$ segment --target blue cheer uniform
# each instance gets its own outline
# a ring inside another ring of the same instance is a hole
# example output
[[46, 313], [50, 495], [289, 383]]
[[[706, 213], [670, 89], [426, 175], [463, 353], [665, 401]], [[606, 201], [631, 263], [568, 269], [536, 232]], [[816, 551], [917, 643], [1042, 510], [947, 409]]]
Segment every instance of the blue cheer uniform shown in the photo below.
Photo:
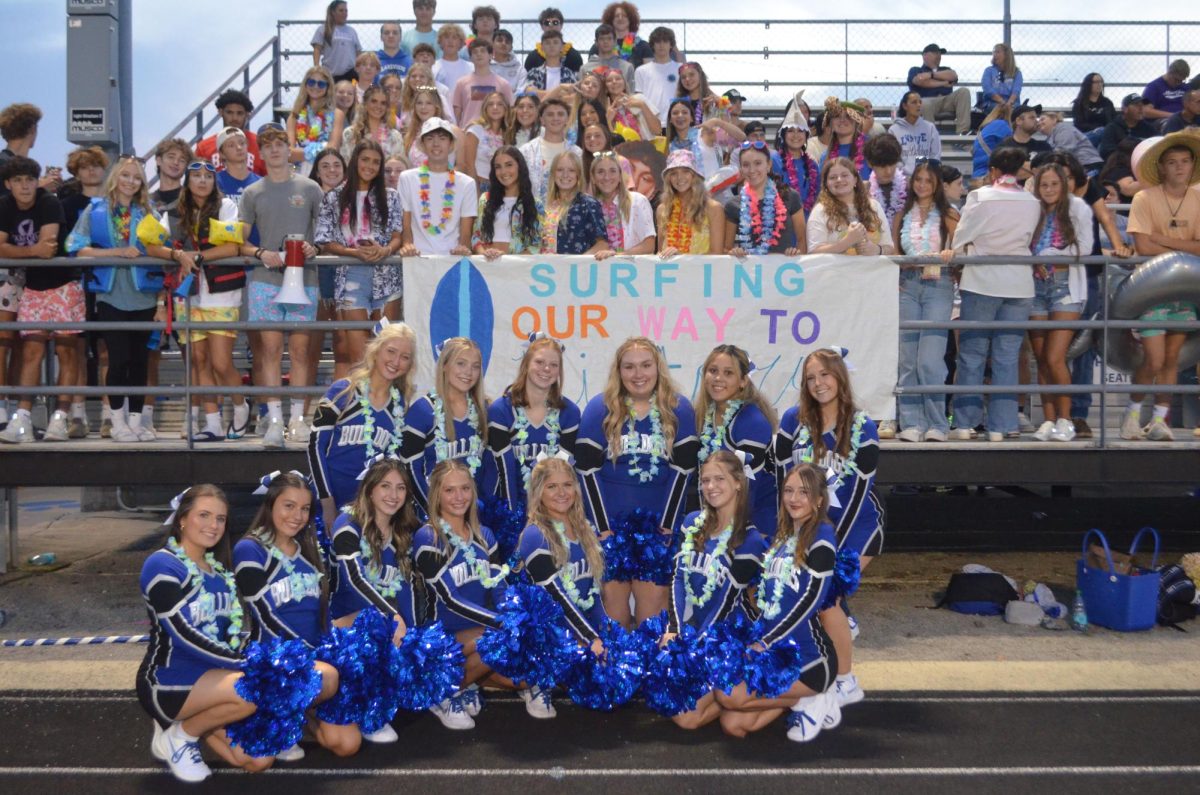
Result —
[[[726, 550], [717, 560], [712, 559], [719, 541], [715, 535], [689, 554], [681, 550], [676, 556], [668, 606], [668, 630], [677, 634], [685, 623], [702, 634], [714, 624], [727, 618], [736, 610], [740, 610], [749, 617], [757, 611], [745, 604], [749, 587], [759, 576], [767, 542], [753, 525], [745, 529], [745, 536], [735, 548]], [[703, 606], [694, 605], [688, 597], [688, 587], [697, 598], [703, 595], [707, 578], [706, 570], [710, 564], [715, 564], [713, 594]], [[697, 511], [684, 518], [683, 527], [690, 527], [699, 515]]]
[[[453, 634], [461, 630], [480, 627], [499, 628], [497, 612], [501, 588], [499, 583], [495, 588], [486, 588], [482, 581], [480, 572], [468, 562], [467, 554], [446, 542], [440, 545], [431, 525], [425, 524], [414, 535], [412, 553], [416, 567], [432, 590], [434, 602], [432, 620], [440, 620], [448, 633]], [[469, 545], [477, 560], [486, 563], [488, 576], [495, 576], [501, 568], [499, 562], [492, 559], [497, 555], [497, 545], [490, 528], [481, 527], [482, 543], [473, 538]]]
[[543, 452], [552, 456], [560, 448], [573, 456], [580, 422], [580, 411], [577, 405], [568, 399], [562, 398], [563, 405], [558, 411], [558, 437], [555, 449], [550, 449], [548, 443], [549, 427], [545, 418], [540, 425], [528, 424], [525, 429], [527, 437], [524, 441], [516, 439], [516, 410], [513, 406], [511, 394], [507, 393], [490, 404], [488, 411], [488, 446], [494, 463], [484, 484], [483, 496], [502, 496], [511, 508], [524, 508], [526, 504], [526, 478], [535, 465], [538, 454]]
[[[340, 507], [353, 501], [361, 482], [357, 479], [367, 463], [365, 429], [366, 413], [360, 405], [361, 386], [343, 395], [349, 383], [347, 379], [340, 379], [332, 384], [319, 404], [314, 417], [308, 448], [308, 464], [319, 498], [333, 497], [335, 505]], [[395, 415], [404, 418], [406, 408], [401, 394], [399, 407], [390, 400], [382, 409], [370, 408], [374, 429], [373, 449], [376, 454], [388, 452], [394, 439], [398, 449], [403, 427], [395, 428]]]
[[[519, 557], [524, 561], [526, 571], [535, 584], [545, 589], [562, 608], [566, 627], [581, 644], [589, 645], [599, 637], [607, 617], [600, 594], [591, 595], [593, 586], [598, 584], [581, 544], [577, 541], [568, 540], [568, 561], [569, 571], [581, 602], [592, 598], [592, 606], [585, 608], [575, 603], [571, 598], [562, 575], [562, 570], [556, 563], [546, 539], [546, 531], [534, 524], [529, 524], [522, 533], [519, 545]], [[579, 532], [594, 532], [588, 526]]]
[[471, 426], [467, 418], [452, 418], [455, 440], [446, 440], [447, 448], [444, 455], [440, 458], [436, 441], [435, 416], [432, 395], [426, 394], [415, 400], [407, 413], [400, 453], [401, 457], [409, 467], [415, 491], [415, 499], [422, 515], [428, 515], [428, 501], [429, 476], [435, 466], [444, 457], [448, 459], [461, 459], [465, 465], [472, 452], [481, 458], [480, 465], [473, 474], [478, 494], [485, 494], [484, 485], [488, 478], [495, 478], [489, 469], [495, 464], [485, 449], [485, 441], [487, 417], [482, 415], [478, 421], [480, 426], [477, 433]]
[[[399, 565], [394, 545], [389, 544], [382, 549], [379, 560], [365, 560], [362, 551], [362, 529], [350, 515], [342, 513], [334, 523], [332, 545], [338, 568], [336, 587], [331, 597], [329, 610], [331, 619], [335, 620], [369, 608], [376, 609], [385, 616], [399, 615], [408, 627], [416, 625], [424, 620], [426, 599], [423, 584], [407, 576]], [[395, 588], [395, 595], [387, 597], [381, 594], [381, 590]]]
[[[773, 449], [774, 430], [770, 421], [756, 404], [747, 402], [742, 405], [729, 421], [721, 448], [731, 452], [742, 451], [746, 457], [746, 463], [754, 477], [749, 481], [751, 524], [772, 536], [777, 522], [778, 496]], [[696, 474], [691, 478], [689, 488], [689, 508], [699, 509], [699, 468], [706, 458], [702, 438]]]
[[234, 547], [233, 560], [237, 585], [254, 618], [251, 639], [259, 642], [276, 636], [285, 640], [300, 639], [310, 647], [316, 648], [325, 629], [321, 623], [321, 573], [302, 555], [298, 545], [295, 554], [278, 560], [259, 539], [247, 536]]

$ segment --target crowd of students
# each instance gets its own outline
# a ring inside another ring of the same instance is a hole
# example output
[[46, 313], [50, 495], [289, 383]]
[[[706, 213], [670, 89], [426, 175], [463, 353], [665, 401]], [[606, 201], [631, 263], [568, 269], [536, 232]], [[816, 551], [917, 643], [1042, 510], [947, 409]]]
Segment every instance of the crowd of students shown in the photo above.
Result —
[[[901, 272], [900, 309], [903, 320], [1070, 320], [1095, 313], [1102, 300], [1097, 266], [948, 266], [954, 254], [1091, 254], [1107, 250], [1118, 256], [1196, 250], [1200, 217], [1195, 200], [1195, 121], [1200, 89], [1181, 60], [1139, 94], [1125, 97], [1118, 117], [1096, 73], [1085, 77], [1070, 120], [1022, 99], [1022, 80], [1011, 47], [997, 45], [975, 111], [938, 44], [926, 46], [886, 131], [868, 101], [829, 99], [814, 113], [799, 92], [790, 102], [773, 143], [761, 122], [743, 120], [740, 92], [713, 93], [702, 65], [685, 59], [670, 28], [658, 27], [643, 41], [637, 8], [627, 1], [608, 5], [587, 56], [562, 38], [563, 15], [552, 7], [541, 12], [542, 40], [520, 64], [495, 7], [474, 8], [469, 35], [455, 24], [434, 25], [435, 1], [415, 0], [415, 27], [385, 23], [379, 52], [364, 51], [343, 2], [331, 2], [313, 38], [313, 57], [286, 121], [247, 129], [254, 107], [242, 91], [228, 90], [215, 101], [223, 127], [192, 147], [182, 139], [163, 141], [154, 152], [159, 188], [150, 194], [141, 162], [129, 157], [110, 165], [99, 149], [77, 149], [68, 160], [71, 181], [27, 158], [41, 114], [32, 105], [13, 105], [0, 115], [11, 194], [0, 203], [0, 256], [158, 257], [164, 266], [15, 268], [0, 273], [0, 319], [34, 322], [179, 319], [186, 310], [173, 288], [191, 275], [190, 321], [397, 320], [402, 316], [402, 271], [386, 257], [437, 254], [679, 255], [934, 254], [948, 264]], [[160, 343], [147, 332], [108, 331], [87, 342], [75, 331], [0, 333], [0, 383], [35, 386], [49, 336], [54, 336], [59, 386], [84, 385], [88, 356], [100, 358], [100, 383], [114, 388], [156, 385]], [[963, 394], [955, 403], [951, 429], [943, 396], [901, 398], [898, 421], [883, 421], [880, 434], [909, 441], [1009, 437], [1022, 431], [1014, 396], [981, 397]], [[243, 438], [254, 426], [268, 448], [308, 442], [311, 400], [293, 399], [285, 420], [282, 400], [262, 400], [256, 423], [247, 400], [234, 395], [231, 420], [223, 424], [222, 400], [200, 397], [191, 408], [193, 435], [199, 442]], [[1023, 332], [963, 332], [957, 341], [956, 383], [980, 383], [990, 361], [993, 384], [1016, 384]], [[901, 332], [899, 384], [945, 384], [948, 331]], [[233, 331], [191, 332], [193, 384], [237, 387]], [[1092, 383], [1088, 355], [1067, 366], [1068, 331], [1029, 334], [1041, 384]], [[104, 401], [101, 434], [122, 442], [154, 440], [153, 401], [113, 394]], [[1088, 397], [1045, 399], [1037, 440], [1064, 440], [1089, 435]], [[1139, 331], [1145, 355], [1136, 383], [1173, 384], [1183, 332]], [[973, 180], [940, 163], [942, 146], [934, 119], [952, 112], [959, 132], [978, 128]], [[283, 331], [249, 332], [254, 385], [282, 385]], [[287, 334], [290, 386], [313, 385], [325, 334]], [[89, 434], [83, 398], [60, 397], [43, 438], [57, 441]], [[1160, 394], [1148, 424], [1131, 401], [1121, 430], [1125, 438], [1171, 439], [1167, 396]], [[284, 240], [303, 236], [305, 303], [281, 302]], [[33, 440], [28, 399], [0, 407], [0, 443]], [[345, 374], [364, 348], [365, 333], [341, 330], [332, 336], [336, 378]], [[1133, 167], [1128, 154], [1154, 128], [1146, 115], [1174, 132]], [[1146, 320], [1194, 318], [1194, 305], [1180, 302], [1146, 312]], [[1169, 184], [1167, 155], [1192, 161], [1191, 173]], [[362, 264], [328, 268], [311, 262], [316, 253], [353, 257]], [[1136, 202], [1128, 221], [1107, 207], [1120, 197]]]

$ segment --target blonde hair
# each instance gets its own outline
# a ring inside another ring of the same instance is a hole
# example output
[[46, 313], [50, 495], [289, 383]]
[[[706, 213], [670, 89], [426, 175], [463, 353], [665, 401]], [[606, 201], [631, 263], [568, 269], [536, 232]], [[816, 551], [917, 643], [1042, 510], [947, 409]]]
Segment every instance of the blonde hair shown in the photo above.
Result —
[[[414, 389], [412, 377], [415, 373], [416, 339], [415, 331], [404, 322], [396, 322], [386, 326], [366, 344], [362, 361], [353, 367], [347, 377], [348, 385], [335, 397], [335, 401], [351, 393], [361, 384], [364, 394], [367, 390], [371, 373], [374, 369], [380, 350], [388, 343], [394, 340], [408, 341], [411, 345], [414, 361], [409, 371], [401, 375], [390, 384], [400, 392], [406, 406], [410, 405]], [[402, 429], [396, 429], [397, 434]]]
[[[828, 522], [829, 498], [825, 474], [820, 468], [810, 463], [801, 463], [791, 470], [780, 485], [780, 509], [775, 534], [770, 546], [771, 549], [779, 548], [799, 529], [794, 561], [797, 566], [804, 564], [808, 547], [812, 544], [820, 524]], [[806, 487], [814, 504], [812, 515], [798, 529], [783, 506], [783, 493], [788, 481], [794, 478], [800, 478], [802, 486]]]
[[446, 477], [453, 472], [459, 472], [466, 476], [472, 492], [472, 498], [469, 502], [464, 521], [472, 538], [485, 548], [487, 544], [482, 534], [477, 504], [475, 483], [468, 467], [459, 460], [448, 459], [440, 462], [431, 470], [428, 491], [429, 523], [440, 550], [448, 551], [449, 543], [441, 527], [441, 486]]
[[[549, 183], [547, 195], [547, 204], [558, 203], [570, 204], [582, 191], [583, 172], [582, 163], [579, 157], [569, 149], [565, 149], [553, 158], [550, 165]], [[555, 177], [558, 166], [564, 160], [569, 160], [575, 169], [577, 177], [576, 184], [570, 196], [568, 201], [564, 201], [564, 193], [559, 188]]]
[[465, 43], [466, 37], [464, 30], [458, 25], [454, 23], [447, 23], [439, 27], [437, 33], [437, 38], [438, 46], [445, 50], [445, 48], [442, 43], [444, 37], [453, 35], [458, 37], [461, 42]]
[[[737, 487], [732, 518], [733, 530], [729, 543], [730, 555], [745, 539], [750, 518], [750, 487], [741, 462], [736, 455], [728, 450], [723, 449], [714, 452], [697, 468], [697, 481], [699, 482], [705, 467], [716, 465], [723, 467], [726, 473]], [[700, 528], [701, 543], [718, 535], [724, 529], [719, 526], [718, 512], [709, 505], [702, 489], [700, 489], [700, 501], [702, 509], [707, 511], [704, 524]]]
[[487, 118], [486, 111], [488, 104], [494, 99], [498, 99], [503, 105], [505, 113], [498, 121], [499, 127], [498, 131], [502, 137], [507, 137], [512, 108], [504, 94], [498, 91], [493, 91], [486, 96], [481, 104], [479, 115], [470, 123], [478, 124], [486, 130], [493, 130], [493, 121]]
[[[749, 377], [750, 373], [750, 359], [746, 351], [734, 345], [723, 344], [714, 348], [705, 359], [701, 369], [701, 383], [703, 383], [703, 375], [716, 357], [722, 355], [729, 356], [746, 382], [733, 399], [740, 400], [745, 404], [753, 404], [760, 410], [774, 430], [778, 426], [774, 409], [762, 395]], [[702, 385], [695, 406], [697, 432], [702, 430], [709, 405], [713, 402]]]
[[1000, 48], [1004, 55], [1004, 68], [1001, 70], [1006, 79], [1014, 79], [1018, 70], [1013, 51], [1010, 45], [1003, 43], [998, 43], [993, 47], [993, 51]]
[[682, 218], [696, 229], [702, 229], [707, 221], [707, 205], [709, 194], [702, 177], [689, 169], [685, 169], [692, 175], [692, 184], [686, 195], [686, 201], [676, 192], [664, 170], [662, 191], [657, 211], [659, 224], [665, 231], [675, 201], [681, 201]]
[[435, 113], [433, 117], [446, 119], [446, 113], [439, 93], [435, 86], [418, 86], [414, 92], [412, 100], [412, 108], [408, 111], [408, 123], [404, 135], [404, 146], [406, 153], [418, 138], [423, 121], [419, 119], [415, 106], [416, 101], [422, 96], [429, 97], [435, 106]]
[[[482, 356], [479, 346], [471, 339], [464, 337], [453, 337], [445, 341], [437, 360], [435, 374], [435, 393], [446, 402], [450, 393], [449, 376], [447, 364], [457, 356], [469, 351], [474, 351], [482, 363]], [[481, 441], [486, 441], [487, 416], [487, 401], [484, 391], [482, 371], [479, 378], [467, 398], [475, 405], [480, 424]], [[445, 412], [445, 438], [449, 443], [456, 440], [453, 417], [450, 412]]]
[[678, 389], [670, 377], [668, 364], [662, 352], [652, 341], [645, 337], [630, 337], [621, 344], [614, 355], [603, 394], [606, 413], [602, 426], [608, 443], [610, 457], [615, 462], [622, 451], [621, 441], [628, 413], [624, 402], [626, 395], [620, 372], [621, 360], [625, 354], [634, 349], [643, 349], [653, 354], [658, 372], [653, 399], [659, 413], [666, 447], [666, 455], [670, 455], [679, 420], [674, 411], [679, 403]]
[[293, 116], [298, 116], [310, 102], [306, 84], [307, 80], [311, 77], [323, 80], [327, 83], [326, 92], [321, 107], [314, 106], [314, 110], [321, 114], [335, 107], [334, 97], [336, 85], [332, 75], [326, 67], [318, 65], [309, 68], [304, 74], [291, 112]]
[[538, 527], [542, 532], [557, 567], [561, 568], [569, 563], [569, 551], [553, 527], [553, 521], [542, 504], [542, 492], [549, 477], [555, 474], [565, 474], [571, 481], [575, 499], [568, 511], [565, 524], [573, 530], [597, 582], [602, 580], [605, 569], [603, 553], [594, 526], [587, 520], [583, 506], [583, 500], [574, 468], [566, 460], [553, 457], [538, 462], [531, 473], [529, 490], [527, 523]]
[[363, 51], [355, 58], [355, 68], [365, 65], [373, 65], [377, 71], [382, 71], [382, 64], [377, 54], [373, 51]]
[[517, 373], [508, 391], [513, 408], [529, 406], [526, 388], [530, 364], [533, 354], [542, 349], [551, 349], [558, 356], [560, 368], [558, 381], [551, 385], [548, 395], [548, 404], [555, 408], [561, 409], [564, 404], [562, 393], [562, 369], [563, 351], [562, 344], [556, 340], [548, 337], [542, 337], [535, 340], [529, 344], [519, 364]]
[[[414, 62], [410, 68], [406, 77], [403, 81], [401, 93], [400, 109], [402, 113], [411, 113], [416, 92], [419, 88], [436, 87], [432, 72], [432, 68], [425, 64]], [[428, 79], [422, 80], [416, 79], [419, 75]]]
[[382, 94], [387, 104], [385, 108], [384, 115], [379, 124], [386, 130], [394, 128], [395, 121], [385, 89], [378, 85], [372, 85], [365, 90], [350, 129], [350, 141], [361, 142], [371, 138], [368, 128], [369, 122], [369, 114], [366, 109], [366, 102], [376, 94]]
[[[110, 209], [117, 205], [117, 190], [118, 180], [121, 170], [130, 164], [134, 167], [140, 180], [140, 186], [131, 201], [131, 205], [135, 205], [147, 212], [152, 212], [147, 185], [146, 176], [141, 162], [135, 156], [123, 156], [117, 160], [107, 176], [104, 188], [104, 193], [109, 205]], [[136, 229], [130, 231], [131, 238], [130, 245], [135, 244], [137, 235]]]
[[632, 203], [627, 185], [621, 170], [619, 161], [615, 153], [596, 155], [592, 160], [589, 175], [590, 194], [601, 201], [606, 201], [595, 186], [595, 175], [598, 164], [609, 161], [618, 169], [618, 177], [617, 186], [614, 195], [622, 221], [629, 221]]

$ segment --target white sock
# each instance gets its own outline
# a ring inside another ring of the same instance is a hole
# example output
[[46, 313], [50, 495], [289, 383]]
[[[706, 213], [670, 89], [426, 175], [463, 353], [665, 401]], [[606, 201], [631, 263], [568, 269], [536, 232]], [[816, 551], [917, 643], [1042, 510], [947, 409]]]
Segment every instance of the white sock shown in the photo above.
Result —
[[233, 424], [235, 428], [243, 428], [247, 423], [249, 416], [249, 404], [244, 399], [242, 403], [233, 407]]
[[282, 400], [272, 400], [267, 402], [268, 418], [282, 422]]
[[840, 674], [836, 676], [836, 681], [845, 683], [856, 682], [856, 676], [852, 672], [845, 674]]
[[1141, 402], [1135, 401], [1130, 401], [1127, 405], [1126, 411], [1130, 413], [1140, 412], [1141, 408]]
[[205, 430], [211, 432], [219, 434], [221, 426], [221, 416], [219, 412], [205, 413]]
[[107, 419], [111, 420], [113, 413], [111, 408], [108, 403], [102, 403], [102, 407], [101, 414], [102, 420]]
[[304, 402], [302, 398], [290, 400], [290, 411], [289, 420], [294, 421], [297, 419], [303, 420], [305, 415], [304, 408]]
[[61, 419], [65, 421], [67, 419], [68, 415], [66, 411], [59, 409], [53, 412], [51, 419]]
[[31, 411], [28, 409], [18, 408], [15, 413], [15, 417], [31, 421]]
[[137, 429], [141, 427], [142, 423], [142, 414], [139, 412], [131, 412], [128, 416], [128, 424], [131, 429]]
[[80, 401], [71, 403], [71, 418], [86, 419], [86, 406], [85, 402]]
[[145, 424], [148, 428], [153, 425], [153, 414], [154, 408], [153, 399], [151, 398], [145, 404], [141, 413]]
[[0, 403], [0, 422], [8, 422], [7, 400]]
[[185, 742], [193, 743], [198, 742], [198, 737], [195, 737], [188, 734], [182, 729], [182, 722], [176, 721], [166, 731], [176, 739]]
[[1156, 418], [1160, 418], [1165, 421], [1168, 415], [1170, 407], [1168, 406], [1156, 404], [1153, 411], [1153, 416]]

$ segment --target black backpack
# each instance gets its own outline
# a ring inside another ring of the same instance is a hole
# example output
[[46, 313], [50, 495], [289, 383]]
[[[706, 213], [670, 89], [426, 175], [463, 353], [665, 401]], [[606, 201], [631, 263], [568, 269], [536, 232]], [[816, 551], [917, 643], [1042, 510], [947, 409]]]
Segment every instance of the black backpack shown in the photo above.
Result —
[[1021, 598], [1003, 575], [996, 573], [966, 573], [960, 572], [952, 575], [942, 598], [937, 607], [944, 606], [959, 613], [991, 616], [1004, 614], [1007, 603]]
[[1193, 619], [1197, 616], [1197, 588], [1180, 565], [1170, 565], [1160, 569], [1160, 585], [1157, 608], [1157, 623], [1184, 631], [1177, 625], [1181, 622]]

